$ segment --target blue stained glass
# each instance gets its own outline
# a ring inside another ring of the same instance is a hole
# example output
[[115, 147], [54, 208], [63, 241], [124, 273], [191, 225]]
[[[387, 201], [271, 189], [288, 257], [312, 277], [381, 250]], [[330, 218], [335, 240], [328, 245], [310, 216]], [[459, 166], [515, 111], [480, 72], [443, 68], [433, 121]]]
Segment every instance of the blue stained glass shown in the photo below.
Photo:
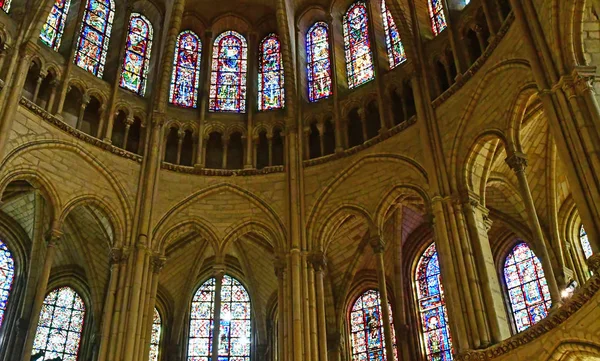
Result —
[[86, 310], [84, 303], [80, 296], [71, 287], [61, 287], [50, 292], [46, 297], [43, 304], [34, 340], [33, 353], [44, 352], [44, 357], [40, 360], [48, 360], [58, 358], [68, 361], [76, 361], [78, 357]]
[[309, 100], [312, 102], [331, 96], [332, 92], [331, 65], [329, 43], [329, 32], [328, 25], [323, 22], [316, 22], [308, 31], [306, 36], [307, 56], [307, 64], [308, 84]]
[[415, 277], [417, 285], [417, 292], [423, 339], [427, 360], [431, 361], [436, 360], [452, 360], [452, 341], [449, 329], [447, 311], [445, 303], [438, 258], [438, 254], [435, 247], [435, 244], [431, 244], [425, 251], [420, 258], [418, 263]]
[[10, 9], [11, 1], [12, 0], [0, 0], [0, 8], [6, 13], [8, 13]]
[[218, 36], [214, 42], [212, 65], [210, 94], [209, 95], [209, 110], [212, 112], [220, 112], [218, 111], [244, 113], [246, 109], [247, 48], [246, 39], [240, 34], [234, 31], [226, 31]]
[[539, 260], [525, 242], [519, 242], [511, 251], [505, 260], [504, 271], [504, 277], [513, 314], [513, 318], [517, 332], [523, 331], [546, 317], [551, 306], [551, 300], [549, 291], [541, 264]]
[[14, 260], [10, 251], [4, 243], [5, 242], [0, 241], [0, 328], [3, 323], [8, 302], [14, 279], [15, 269]]
[[442, 0], [428, 0], [429, 6], [429, 12], [433, 34], [436, 36], [444, 30], [447, 26]]
[[74, 61], [81, 68], [99, 77], [103, 75], [114, 16], [114, 4], [112, 0], [88, 0], [86, 6], [83, 18], [76, 54]]
[[70, 5], [70, 0], [56, 0], [40, 33], [40, 38], [43, 43], [56, 51], [59, 50], [63, 33], [66, 20]]
[[262, 40], [259, 51], [260, 53], [258, 79], [258, 106], [259, 110], [281, 109], [285, 104], [284, 79], [283, 65], [281, 55], [281, 44], [276, 34], [270, 34]]
[[587, 259], [591, 257], [593, 253], [590, 242], [589, 241], [588, 236], [583, 226], [583, 224], [580, 228], [580, 233], [579, 237], [581, 246], [583, 250], [585, 258]]
[[177, 40], [173, 64], [173, 68], [170, 91], [170, 102], [181, 107], [196, 108], [198, 97], [198, 89], [200, 77], [200, 66], [202, 45], [200, 38], [193, 32], [188, 30], [180, 33]]
[[145, 94], [153, 37], [153, 29], [149, 20], [144, 16], [138, 13], [132, 13], [129, 23], [128, 33], [125, 53], [123, 61], [120, 83], [121, 87], [141, 95]]
[[368, 15], [366, 5], [363, 1], [356, 1], [348, 10], [343, 18], [343, 24], [346, 64], [349, 89], [351, 89], [370, 81], [375, 78], [372, 54], [370, 44], [368, 25]]
[[154, 307], [152, 327], [150, 343], [149, 361], [159, 361], [160, 342], [162, 330], [162, 320], [159, 311]]
[[385, 35], [386, 35], [386, 40], [387, 50], [390, 67], [391, 70], [406, 60], [406, 56], [404, 48], [402, 44], [399, 32], [391, 13], [386, 6], [385, 0], [381, 0], [381, 4]]
[[[349, 322], [350, 322], [352, 353], [352, 360], [371, 361], [386, 361], [385, 339], [382, 318], [380, 293], [376, 290], [369, 290], [365, 292], [355, 301], [351, 310]], [[393, 326], [393, 318], [391, 308], [388, 303], [390, 315], [390, 323], [392, 326], [392, 337], [394, 353], [394, 360], [398, 360], [397, 349], [395, 343], [396, 339]]]

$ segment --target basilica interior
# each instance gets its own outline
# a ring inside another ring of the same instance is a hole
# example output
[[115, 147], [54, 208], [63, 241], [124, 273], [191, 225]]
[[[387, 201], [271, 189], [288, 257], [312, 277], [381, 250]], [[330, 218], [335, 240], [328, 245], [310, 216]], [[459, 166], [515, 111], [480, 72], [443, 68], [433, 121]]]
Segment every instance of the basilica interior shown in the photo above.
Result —
[[600, 0], [0, 0], [0, 361], [595, 361], [600, 361], [600, 60]]

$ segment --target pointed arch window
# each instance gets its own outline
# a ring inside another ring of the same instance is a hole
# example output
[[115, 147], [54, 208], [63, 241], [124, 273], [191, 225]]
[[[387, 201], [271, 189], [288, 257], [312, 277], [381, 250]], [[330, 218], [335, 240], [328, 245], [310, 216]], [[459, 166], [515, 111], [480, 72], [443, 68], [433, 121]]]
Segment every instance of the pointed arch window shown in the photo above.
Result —
[[446, 19], [444, 13], [444, 9], [442, 0], [427, 0], [429, 7], [429, 14], [431, 22], [432, 29], [434, 36], [439, 35], [447, 26]]
[[213, 112], [231, 112], [244, 113], [246, 110], [246, 88], [247, 66], [247, 43], [245, 38], [240, 34], [234, 31], [226, 31], [218, 36], [214, 41], [213, 58], [209, 99], [209, 110]]
[[332, 95], [332, 89], [331, 66], [329, 42], [329, 29], [327, 24], [323, 22], [316, 22], [308, 31], [306, 36], [307, 56], [308, 92], [310, 101], [314, 102], [321, 99], [327, 98]]
[[2, 325], [4, 320], [9, 298], [14, 280], [15, 272], [15, 263], [11, 252], [8, 248], [5, 243], [0, 240], [0, 328]]
[[418, 261], [415, 275], [417, 290], [417, 297], [422, 333], [422, 337], [427, 360], [452, 360], [452, 342], [448, 322], [447, 309], [445, 303], [444, 293], [441, 278], [438, 255], [435, 245], [432, 243], [424, 252]]
[[386, 39], [387, 50], [390, 67], [391, 70], [406, 60], [406, 54], [395, 22], [390, 11], [389, 10], [386, 5], [385, 0], [381, 0], [382, 14], [383, 16], [384, 28]]
[[83, 300], [76, 291], [69, 287], [62, 287], [54, 290], [49, 293], [44, 300], [34, 340], [33, 353], [44, 352], [44, 360], [54, 359], [58, 357], [64, 360], [77, 360], [81, 341], [81, 335], [83, 330], [86, 310]]
[[374, 79], [374, 70], [372, 54], [370, 46], [370, 42], [368, 26], [368, 15], [366, 3], [362, 1], [356, 1], [348, 10], [343, 18], [343, 24], [346, 64], [349, 89], [351, 89], [368, 82]]
[[545, 318], [547, 316], [552, 304], [548, 286], [544, 274], [541, 263], [534, 253], [524, 241], [516, 244], [506, 258], [504, 265], [504, 277], [508, 291], [514, 324], [518, 333], [523, 331]]
[[285, 103], [284, 80], [283, 65], [281, 55], [281, 45], [277, 34], [270, 34], [261, 41], [259, 51], [260, 53], [258, 79], [258, 106], [259, 110], [263, 110], [280, 109], [284, 107]]
[[87, 0], [78, 43], [77, 48], [77, 52], [74, 61], [81, 68], [101, 78], [104, 72], [109, 42], [111, 34], [115, 8], [112, 0]]
[[59, 50], [63, 33], [66, 20], [69, 10], [70, 4], [70, 0], [56, 0], [40, 33], [40, 38], [43, 43], [56, 51]]
[[178, 36], [176, 49], [174, 57], [170, 91], [170, 102], [181, 107], [193, 108], [197, 107], [199, 81], [200, 73], [200, 68], [202, 45], [200, 38], [192, 31], [187, 30], [182, 32]]
[[5, 13], [9, 13], [11, 2], [11, 0], [0, 0], [0, 6]]
[[588, 236], [583, 226], [583, 225], [580, 226], [579, 237], [580, 243], [585, 257], [586, 259], [590, 258], [593, 254], [593, 252], [589, 241]]
[[[192, 301], [187, 361], [208, 360], [212, 354], [211, 346], [213, 341], [213, 332], [218, 331], [218, 357], [220, 361], [250, 361], [251, 331], [251, 306], [249, 294], [243, 285], [233, 277], [225, 275], [222, 280], [220, 296], [221, 304], [220, 310], [215, 310], [216, 286], [217, 279], [212, 278], [203, 283], [196, 292]], [[218, 328], [214, 329], [214, 322], [217, 311], [219, 313], [220, 323]]]
[[130, 18], [126, 46], [121, 75], [120, 82], [121, 87], [143, 96], [145, 94], [153, 37], [153, 30], [152, 25], [148, 19], [143, 15], [138, 13], [132, 13]]
[[152, 328], [150, 342], [150, 350], [149, 361], [159, 361], [159, 356], [160, 346], [162, 331], [162, 319], [160, 314], [157, 308], [154, 308]]
[[[361, 295], [354, 303], [350, 315], [351, 339], [353, 360], [370, 361], [386, 361], [385, 338], [382, 317], [381, 302], [380, 293], [376, 290], [368, 290]], [[392, 338], [394, 343], [393, 347], [395, 353], [394, 360], [398, 360], [393, 324], [393, 320], [391, 308], [388, 303], [390, 315], [390, 323], [392, 326]]]

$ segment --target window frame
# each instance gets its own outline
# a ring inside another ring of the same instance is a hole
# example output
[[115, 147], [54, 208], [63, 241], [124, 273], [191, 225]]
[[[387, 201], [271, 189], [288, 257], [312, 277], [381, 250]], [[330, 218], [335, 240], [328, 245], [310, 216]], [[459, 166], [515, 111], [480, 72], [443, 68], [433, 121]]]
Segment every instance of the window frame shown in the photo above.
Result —
[[[58, 52], [60, 48], [65, 26], [69, 13], [71, 0], [55, 0], [55, 1], [40, 31], [39, 37], [41, 42], [53, 50]], [[54, 9], [58, 8], [57, 3], [62, 1], [63, 5], [62, 11], [60, 11], [60, 18], [58, 24], [58, 28], [55, 28], [47, 23], [50, 18]], [[56, 31], [55, 35], [50, 44], [46, 43], [45, 39], [42, 37], [42, 33], [46, 27], [50, 27]]]
[[[127, 23], [127, 35], [124, 46], [125, 46], [124, 56], [121, 60], [121, 71], [119, 75], [119, 87], [126, 90], [143, 97], [146, 95], [147, 85], [152, 52], [152, 47], [154, 39], [154, 28], [150, 20], [143, 14], [139, 12], [132, 12]], [[146, 47], [144, 53], [136, 52], [130, 47], [129, 38], [133, 35], [132, 30], [132, 24], [135, 19], [139, 19], [147, 25]], [[142, 63], [139, 75], [131, 71], [126, 70], [127, 58], [129, 54], [136, 55], [142, 57]], [[133, 89], [127, 86], [125, 82], [124, 75], [127, 73], [140, 77], [139, 89]]]
[[[169, 93], [169, 104], [183, 108], [192, 109], [196, 109], [198, 105], [198, 101], [200, 96], [201, 70], [202, 65], [203, 45], [202, 40], [198, 34], [192, 30], [188, 29], [179, 32], [176, 40], [174, 57], [172, 65]], [[192, 92], [192, 105], [187, 105], [174, 102], [175, 89], [178, 83], [177, 80], [178, 76], [177, 72], [180, 67], [181, 39], [183, 35], [189, 35], [194, 36], [197, 42], [197, 55], [196, 64], [193, 70], [195, 79], [194, 80]]]
[[[114, 0], [87, 0], [85, 3], [85, 7], [81, 21], [75, 54], [73, 61], [78, 67], [91, 74], [99, 78], [103, 78], [110, 42], [115, 13], [115, 7]], [[104, 7], [107, 2], [109, 5], [107, 13], [107, 18], [104, 19], [105, 28], [103, 32], [101, 33], [89, 23], [86, 20], [87, 16], [98, 15], [91, 11], [91, 2], [102, 2]], [[99, 58], [91, 58], [83, 52], [83, 43], [87, 38], [83, 36], [85, 28], [89, 28], [93, 32], [102, 36], [102, 42], [98, 46], [100, 50]], [[84, 61], [84, 58], [90, 59], [94, 64], [95, 72], [88, 69], [84, 68], [79, 64], [79, 60]]]
[[[308, 29], [305, 35], [306, 67], [307, 85], [308, 99], [310, 103], [315, 103], [321, 100], [327, 99], [333, 96], [334, 88], [332, 73], [332, 56], [330, 27], [328, 23], [324, 21], [315, 21]], [[315, 73], [312, 66], [318, 62], [323, 62], [323, 59], [318, 60], [314, 60], [315, 56], [313, 47], [318, 43], [314, 42], [312, 34], [319, 27], [323, 27], [325, 31], [327, 54], [326, 61], [329, 66], [327, 77], [325, 78], [314, 79]], [[317, 87], [316, 85], [320, 79], [327, 79], [330, 88], [328, 94], [323, 96], [318, 97], [315, 95]]]

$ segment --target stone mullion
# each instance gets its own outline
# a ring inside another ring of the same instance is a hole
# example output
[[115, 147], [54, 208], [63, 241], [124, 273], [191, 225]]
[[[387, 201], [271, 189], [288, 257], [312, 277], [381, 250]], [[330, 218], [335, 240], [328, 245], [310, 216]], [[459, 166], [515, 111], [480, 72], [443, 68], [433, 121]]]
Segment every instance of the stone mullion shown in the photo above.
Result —
[[200, 116], [198, 122], [198, 142], [196, 152], [197, 152], [195, 168], [204, 168], [205, 166], [206, 145], [207, 137], [205, 137], [204, 130], [208, 113], [208, 108], [211, 77], [211, 66], [213, 50], [213, 46], [212, 41], [213, 35], [211, 31], [207, 30], [204, 35], [203, 42], [203, 49], [205, 49], [202, 62], [201, 81], [199, 88], [201, 92], [200, 97]]
[[324, 285], [325, 259], [323, 254], [314, 255], [313, 263], [315, 274], [316, 302], [317, 313], [318, 345], [318, 351], [319, 351], [317, 360], [322, 361], [328, 361], [328, 347], [326, 317], [325, 296]]
[[337, 58], [335, 49], [337, 33], [334, 30], [334, 19], [330, 16], [327, 20], [328, 30], [328, 35], [330, 60], [330, 71], [333, 108], [333, 117], [335, 133], [335, 152], [338, 153], [343, 152], [346, 145], [344, 143], [344, 130], [342, 124], [340, 105], [340, 88], [337, 70]]
[[[385, 38], [385, 34], [383, 34], [383, 28], [375, 27], [375, 19], [382, 19], [381, 12], [380, 0], [369, 0], [367, 5], [369, 18], [368, 24], [369, 26], [369, 34], [373, 59], [373, 64], [375, 71], [375, 82], [378, 96], [377, 97], [378, 108], [379, 108], [380, 133], [387, 131], [388, 128], [389, 108], [386, 103], [387, 93], [386, 95], [383, 75], [387, 69], [384, 64], [386, 64], [386, 59], [381, 56], [382, 52], [385, 54], [387, 53], [387, 46], [383, 40], [383, 45], [381, 40]], [[376, 14], [381, 14], [378, 16], [374, 15]]]
[[160, 274], [166, 261], [166, 258], [159, 255], [154, 255], [151, 259], [151, 269], [152, 275], [150, 283], [150, 289], [146, 312], [147, 317], [144, 322], [142, 338], [140, 351], [139, 360], [146, 360], [149, 356], [152, 331], [154, 310], [156, 303], [159, 279]]
[[252, 169], [251, 154], [251, 150], [253, 146], [252, 135], [254, 124], [255, 113], [258, 109], [257, 69], [262, 65], [259, 62], [259, 49], [260, 44], [256, 33], [250, 33], [248, 36], [248, 60], [247, 67], [249, 71], [247, 81], [247, 90], [246, 107], [247, 113], [246, 117], [247, 123], [247, 137], [245, 150], [246, 154], [244, 163], [244, 169]]
[[[456, 70], [457, 74], [457, 77], [461, 77], [463, 73], [467, 70], [466, 61], [458, 54], [462, 54], [459, 50], [460, 43], [458, 37], [458, 31], [455, 31], [453, 21], [451, 17], [450, 9], [447, 0], [441, 0], [443, 3], [443, 10], [446, 21], [447, 26], [445, 30], [448, 33], [448, 37], [452, 51]], [[454, 83], [454, 79], [448, 83], [450, 84]]]
[[211, 361], [219, 361], [218, 352], [219, 348], [220, 334], [220, 323], [221, 317], [220, 313], [221, 309], [221, 297], [222, 283], [225, 272], [225, 269], [216, 267], [214, 276], [215, 280], [214, 306], [213, 321], [213, 327], [211, 355]]
[[35, 335], [36, 333], [41, 311], [46, 294], [51, 270], [59, 243], [63, 233], [56, 228], [53, 228], [48, 234], [46, 239], [47, 245], [43, 266], [36, 286], [35, 297], [32, 304], [27, 333], [21, 356], [21, 361], [29, 361], [31, 357]]
[[396, 340], [396, 344], [398, 348], [399, 360], [404, 361], [410, 360], [409, 343], [409, 337], [410, 337], [405, 306], [405, 297], [407, 297], [405, 290], [405, 283], [403, 267], [403, 247], [402, 243], [403, 221], [403, 207], [399, 207], [395, 212], [393, 216], [393, 236], [392, 240], [393, 260], [393, 287], [395, 298], [395, 307], [393, 315], [394, 325]]
[[392, 359], [394, 354], [394, 349], [390, 319], [389, 297], [388, 297], [386, 277], [384, 257], [384, 245], [381, 239], [377, 235], [371, 242], [376, 259], [376, 263], [378, 286], [380, 297], [380, 306], [382, 315], [381, 316], [384, 330], [385, 342], [385, 348], [386, 354], [389, 359]]

